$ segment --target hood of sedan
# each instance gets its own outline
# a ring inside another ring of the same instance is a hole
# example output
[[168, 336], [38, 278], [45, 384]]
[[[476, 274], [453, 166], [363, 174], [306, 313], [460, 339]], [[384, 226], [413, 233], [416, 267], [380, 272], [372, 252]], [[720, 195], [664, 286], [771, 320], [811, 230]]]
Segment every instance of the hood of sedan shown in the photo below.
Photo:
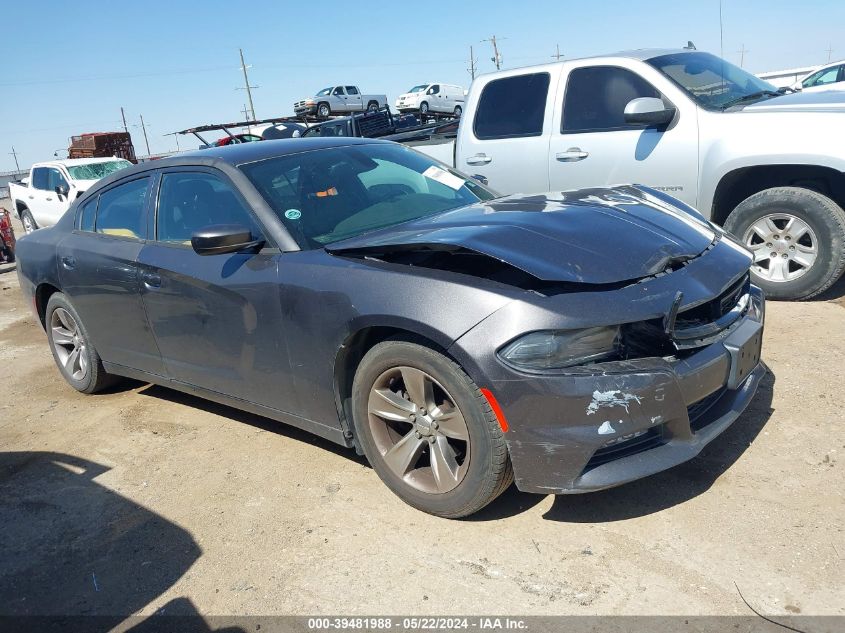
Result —
[[828, 92], [797, 92], [757, 102], [741, 108], [743, 112], [845, 112], [845, 93], [838, 91]]
[[527, 196], [511, 196], [469, 206], [372, 232], [328, 245], [325, 250], [337, 255], [379, 256], [383, 254], [434, 251], [462, 251], [483, 255], [518, 269], [542, 281], [591, 284], [612, 284], [640, 279], [674, 269], [706, 251], [716, 239], [715, 231], [695, 212], [662, 193], [640, 186], [623, 186]]

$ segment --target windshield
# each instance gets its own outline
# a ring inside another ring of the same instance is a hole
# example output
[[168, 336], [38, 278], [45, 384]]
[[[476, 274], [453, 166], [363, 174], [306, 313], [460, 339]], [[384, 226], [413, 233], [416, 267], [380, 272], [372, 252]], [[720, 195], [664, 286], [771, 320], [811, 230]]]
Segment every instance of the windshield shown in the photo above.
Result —
[[407, 92], [409, 93], [414, 93], [423, 92], [428, 86], [428, 84], [422, 84], [424, 85], [419, 85], [412, 88]]
[[692, 96], [692, 98], [705, 108], [722, 109], [740, 101], [761, 99], [776, 93], [775, 87], [740, 68], [712, 54], [701, 52], [689, 52], [664, 55], [646, 61], [667, 76]]
[[400, 223], [437, 214], [451, 209], [494, 198], [495, 194], [471, 179], [401, 145], [373, 144], [326, 148], [289, 155], [240, 166], [275, 212], [302, 249], [310, 249]]
[[97, 180], [125, 168], [129, 167], [133, 164], [125, 159], [111, 161], [94, 163], [72, 166], [66, 166], [70, 176], [73, 180]]
[[322, 89], [314, 96], [323, 96], [330, 95], [334, 87], [330, 87]]

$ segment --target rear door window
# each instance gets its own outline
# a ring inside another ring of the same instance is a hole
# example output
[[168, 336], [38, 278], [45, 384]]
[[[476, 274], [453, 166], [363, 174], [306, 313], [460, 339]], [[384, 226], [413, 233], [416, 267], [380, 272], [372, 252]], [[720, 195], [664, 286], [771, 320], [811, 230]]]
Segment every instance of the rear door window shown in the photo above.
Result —
[[485, 86], [480, 97], [474, 121], [474, 133], [479, 140], [542, 136], [550, 78], [549, 73], [534, 73], [493, 80]]
[[645, 126], [640, 124], [632, 125], [625, 122], [624, 109], [631, 100], [642, 97], [661, 97], [660, 93], [650, 84], [638, 75], [624, 68], [608, 66], [597, 66], [575, 69], [569, 73], [564, 100], [561, 131], [565, 133], [606, 131], [632, 129], [639, 129]]
[[359, 93], [358, 89], [356, 87], [352, 86], [346, 86], [346, 91], [348, 95], [358, 95]]
[[94, 232], [97, 207], [99, 196], [96, 196], [82, 205], [80, 211], [79, 229], [83, 231]]
[[145, 177], [118, 185], [100, 194], [95, 226], [96, 232], [112, 236], [134, 239], [146, 239], [146, 202], [150, 184], [150, 177]]

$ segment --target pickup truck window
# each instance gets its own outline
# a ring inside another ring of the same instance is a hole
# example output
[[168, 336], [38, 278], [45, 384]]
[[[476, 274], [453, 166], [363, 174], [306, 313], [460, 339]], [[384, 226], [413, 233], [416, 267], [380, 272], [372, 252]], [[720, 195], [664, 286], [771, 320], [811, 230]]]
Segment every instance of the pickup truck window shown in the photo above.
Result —
[[314, 96], [327, 96], [331, 94], [333, 89], [333, 87], [329, 87], [321, 90]]
[[483, 88], [476, 111], [473, 128], [475, 136], [481, 140], [527, 137], [542, 135], [550, 78], [549, 72], [520, 75], [492, 80]]
[[661, 97], [660, 93], [652, 86], [638, 75], [624, 68], [609, 66], [575, 68], [569, 75], [565, 92], [561, 130], [561, 133], [615, 131], [629, 129], [641, 129], [643, 125], [632, 125], [625, 122], [624, 112], [626, 105], [633, 99], [643, 97]]
[[658, 70], [683, 89], [700, 105], [705, 108], [718, 110], [747, 98], [751, 100], [760, 100], [777, 94], [773, 85], [758, 78], [744, 70], [712, 54], [700, 52], [685, 52], [665, 55], [648, 59], [647, 63]]
[[146, 239], [146, 225], [145, 204], [150, 181], [150, 177], [144, 177], [127, 183], [118, 185], [100, 194], [100, 198], [95, 227], [96, 232], [114, 236], [141, 239]]
[[339, 86], [333, 90], [333, 95], [338, 96], [343, 96], [344, 92], [342, 87]]
[[346, 93], [349, 95], [358, 95], [359, 93], [358, 89], [356, 87], [352, 86], [346, 86]]
[[68, 185], [66, 180], [59, 170], [54, 168], [49, 168], [47, 176], [47, 189], [50, 191], [55, 191], [56, 187], [61, 186], [67, 187]]
[[31, 184], [32, 188], [42, 190], [49, 190], [48, 183], [48, 169], [43, 167], [35, 167], [32, 171]]

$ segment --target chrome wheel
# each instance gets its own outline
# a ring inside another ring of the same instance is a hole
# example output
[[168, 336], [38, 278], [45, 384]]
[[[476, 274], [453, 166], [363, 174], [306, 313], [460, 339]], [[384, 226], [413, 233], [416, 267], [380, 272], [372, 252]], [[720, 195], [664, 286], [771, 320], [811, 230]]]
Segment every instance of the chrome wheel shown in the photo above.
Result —
[[743, 237], [743, 242], [752, 252], [754, 257], [753, 270], [759, 276], [771, 282], [783, 282], [795, 280], [807, 273], [818, 257], [818, 239], [809, 224], [796, 216], [786, 213], [773, 213], [756, 220], [746, 231]]
[[50, 322], [52, 344], [59, 362], [70, 377], [77, 381], [82, 381], [88, 374], [88, 361], [85, 342], [77, 322], [69, 312], [63, 308], [56, 308], [52, 314]]
[[30, 234], [36, 229], [34, 221], [30, 213], [26, 212], [22, 215], [21, 220], [25, 233]]
[[329, 106], [325, 104], [321, 104], [318, 109], [318, 112], [319, 116], [324, 118], [329, 116], [330, 112], [330, 110]]
[[392, 472], [414, 488], [427, 493], [445, 493], [457, 487], [465, 477], [469, 466], [469, 432], [463, 416], [450, 395], [433, 377], [416, 368], [401, 366], [384, 371], [374, 382], [368, 401], [368, 423], [376, 447]]

